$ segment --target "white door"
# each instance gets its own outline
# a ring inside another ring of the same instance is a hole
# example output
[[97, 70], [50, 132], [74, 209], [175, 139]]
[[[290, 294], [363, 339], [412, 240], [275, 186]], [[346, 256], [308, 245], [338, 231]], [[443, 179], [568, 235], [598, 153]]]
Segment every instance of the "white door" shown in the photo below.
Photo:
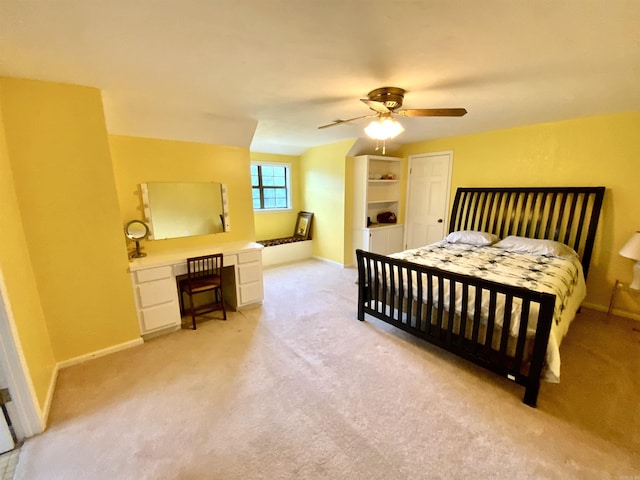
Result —
[[[7, 411], [5, 406], [2, 406], [0, 413], [0, 454], [11, 450], [15, 447], [12, 434], [9, 428], [5, 415], [8, 415]], [[4, 373], [2, 368], [0, 368], [0, 389], [8, 388], [8, 383], [5, 379]]]
[[[38, 402], [30, 385], [26, 372], [26, 368], [19, 352], [20, 347], [14, 336], [14, 329], [10, 323], [11, 310], [7, 300], [8, 296], [3, 273], [0, 269], [0, 378], [0, 386], [4, 387], [9, 386], [11, 392], [12, 400], [6, 406], [17, 440], [22, 440], [42, 432], [46, 426], [38, 408]], [[0, 411], [0, 451], [13, 449], [13, 439], [4, 415]]]
[[410, 249], [430, 244], [443, 239], [445, 235], [445, 228], [448, 217], [448, 208], [450, 192], [450, 181], [453, 152], [441, 152], [409, 156], [409, 174], [407, 192], [406, 237], [405, 248]]

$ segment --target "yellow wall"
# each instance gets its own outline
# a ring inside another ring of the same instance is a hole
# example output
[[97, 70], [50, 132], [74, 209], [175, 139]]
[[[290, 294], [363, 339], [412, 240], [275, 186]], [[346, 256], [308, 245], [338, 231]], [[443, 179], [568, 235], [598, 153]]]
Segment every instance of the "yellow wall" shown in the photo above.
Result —
[[109, 142], [115, 175], [121, 216], [119, 231], [122, 232], [122, 225], [133, 219], [144, 219], [139, 184], [147, 182], [198, 182], [213, 181], [226, 184], [229, 209], [230, 232], [171, 239], [143, 241], [141, 244], [146, 252], [159, 252], [174, 249], [206, 246], [218, 243], [238, 241], [255, 241], [250, 179], [250, 157], [248, 148], [134, 137], [109, 135]]
[[355, 262], [353, 260], [354, 255], [353, 242], [353, 235], [354, 197], [354, 157], [349, 155], [346, 159], [345, 168], [345, 187], [344, 196], [345, 200], [344, 219], [344, 239], [343, 252], [344, 264], [355, 266]]
[[[7, 300], [38, 400], [42, 409], [56, 363], [139, 337], [122, 227], [129, 220], [143, 217], [138, 185], [150, 181], [220, 181], [228, 186], [231, 231], [214, 235], [144, 242], [149, 252], [227, 242], [290, 235], [298, 209], [314, 212], [314, 255], [343, 265], [351, 259], [352, 173], [348, 156], [355, 140], [311, 148], [300, 157], [251, 153], [245, 148], [107, 135], [100, 93], [97, 89], [17, 79], [0, 79], [0, 229], [4, 233], [0, 245], [0, 267], [7, 291]], [[452, 187], [490, 185], [606, 185], [607, 191], [589, 277], [589, 304], [605, 309], [615, 278], [629, 282], [633, 262], [616, 254], [634, 230], [640, 230], [640, 112], [565, 121], [418, 143], [403, 147], [402, 155], [454, 150]], [[254, 217], [251, 201], [250, 160], [283, 161], [292, 164], [293, 211]], [[631, 304], [622, 299], [621, 307], [632, 311]]]
[[356, 140], [347, 140], [340, 142], [311, 148], [303, 153], [301, 157], [301, 167], [300, 176], [303, 187], [303, 201], [304, 209], [314, 213], [312, 230], [313, 242], [313, 255], [336, 262], [340, 264], [350, 263], [350, 256], [345, 258], [345, 184], [347, 155]]
[[139, 338], [133, 295], [127, 270], [128, 264], [119, 217], [117, 198], [108, 146], [100, 90], [91, 88], [17, 79], [2, 79], [2, 103], [7, 149], [28, 250], [56, 361], [62, 361]]
[[41, 410], [45, 407], [49, 387], [54, 374], [56, 364], [44, 313], [42, 308], [25, 236], [14, 185], [12, 172], [6, 145], [2, 108], [4, 93], [3, 85], [0, 81], [0, 206], [0, 230], [2, 234], [0, 245], [0, 273], [5, 284], [7, 297], [3, 299], [8, 318], [13, 320], [17, 336], [16, 340], [23, 353], [29, 377]]
[[300, 167], [300, 157], [296, 156], [271, 154], [251, 152], [251, 160], [265, 162], [290, 164], [291, 198], [292, 206], [290, 211], [266, 212], [254, 212], [255, 233], [256, 239], [261, 240], [289, 237], [293, 234], [298, 212], [304, 210], [302, 204], [301, 196]]
[[614, 280], [619, 279], [628, 283], [631, 279], [632, 261], [621, 257], [617, 253], [634, 231], [640, 229], [640, 111], [564, 121], [418, 143], [405, 146], [402, 152], [405, 157], [414, 154], [453, 150], [452, 195], [458, 186], [583, 186], [606, 186], [607, 189], [589, 273], [587, 304], [606, 309]]

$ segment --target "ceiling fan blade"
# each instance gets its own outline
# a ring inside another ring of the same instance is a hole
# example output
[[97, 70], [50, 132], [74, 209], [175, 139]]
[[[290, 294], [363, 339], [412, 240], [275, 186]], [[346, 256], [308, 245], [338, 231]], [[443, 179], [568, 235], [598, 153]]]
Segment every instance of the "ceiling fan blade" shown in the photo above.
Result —
[[322, 129], [345, 123], [351, 122], [357, 120], [371, 117], [378, 116], [378, 114], [369, 114], [371, 115], [366, 115], [353, 118], [345, 120], [341, 120], [341, 119], [336, 120], [332, 123], [318, 127], [318, 129]]
[[455, 117], [459, 117], [464, 116], [467, 112], [467, 110], [463, 108], [432, 108], [430, 109], [407, 109], [394, 112], [399, 115], [409, 117], [419, 117], [436, 116]]
[[386, 105], [382, 102], [376, 101], [368, 99], [360, 99], [361, 102], [365, 103], [368, 107], [377, 112], [382, 113], [389, 113], [391, 110], [385, 106]]

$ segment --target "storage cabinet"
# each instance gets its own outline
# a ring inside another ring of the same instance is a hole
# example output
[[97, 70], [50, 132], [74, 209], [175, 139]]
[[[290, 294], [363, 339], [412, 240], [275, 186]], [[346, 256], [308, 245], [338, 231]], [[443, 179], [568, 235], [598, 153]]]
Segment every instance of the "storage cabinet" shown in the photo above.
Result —
[[369, 233], [369, 244], [366, 250], [382, 254], [388, 254], [401, 251], [403, 248], [402, 244], [403, 240], [403, 225], [394, 225], [392, 226], [381, 226], [367, 229]]
[[364, 155], [354, 157], [354, 198], [353, 221], [353, 250], [355, 263], [355, 250], [359, 248], [381, 254], [389, 254], [403, 249], [404, 233], [404, 226], [400, 224], [386, 224], [378, 223], [377, 218], [378, 214], [385, 212], [393, 212], [396, 216], [399, 214], [402, 158]]
[[403, 235], [404, 231], [402, 225], [381, 225], [368, 228], [357, 230], [358, 238], [354, 238], [354, 251], [357, 248], [385, 255], [403, 250]]

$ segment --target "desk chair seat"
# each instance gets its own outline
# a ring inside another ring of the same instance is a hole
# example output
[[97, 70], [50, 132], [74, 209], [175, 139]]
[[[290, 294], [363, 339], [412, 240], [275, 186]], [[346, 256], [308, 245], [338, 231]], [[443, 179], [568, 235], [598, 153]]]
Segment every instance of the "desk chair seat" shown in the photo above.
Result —
[[[181, 311], [184, 311], [183, 294], [187, 294], [189, 298], [189, 309], [192, 319], [192, 328], [196, 330], [196, 316], [198, 316], [218, 310], [222, 310], [224, 319], [226, 320], [226, 311], [223, 298], [223, 283], [222, 279], [223, 257], [222, 253], [203, 256], [187, 258], [187, 278], [179, 282]], [[193, 297], [204, 292], [213, 292], [213, 300], [201, 305], [195, 306]]]

